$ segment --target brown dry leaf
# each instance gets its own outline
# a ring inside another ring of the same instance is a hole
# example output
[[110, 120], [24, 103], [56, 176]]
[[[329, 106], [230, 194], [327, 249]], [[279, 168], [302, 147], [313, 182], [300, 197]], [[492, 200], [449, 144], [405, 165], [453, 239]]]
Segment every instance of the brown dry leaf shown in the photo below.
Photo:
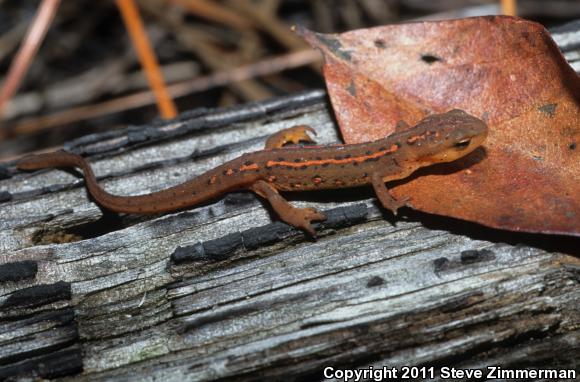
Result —
[[491, 130], [484, 148], [455, 163], [425, 168], [409, 180], [394, 184], [393, 193], [396, 197], [410, 196], [413, 207], [423, 211], [474, 221], [493, 227], [521, 231], [580, 235], [580, 78], [568, 65], [545, 29], [539, 24], [516, 18], [499, 16], [436, 22], [422, 22], [387, 26], [354, 31], [338, 35], [324, 35], [305, 30], [299, 31], [310, 44], [322, 51], [325, 58], [324, 72], [328, 89], [345, 142], [352, 143], [373, 140], [392, 133], [398, 121], [403, 120], [411, 126], [430, 113], [439, 113], [458, 108], [485, 120]]

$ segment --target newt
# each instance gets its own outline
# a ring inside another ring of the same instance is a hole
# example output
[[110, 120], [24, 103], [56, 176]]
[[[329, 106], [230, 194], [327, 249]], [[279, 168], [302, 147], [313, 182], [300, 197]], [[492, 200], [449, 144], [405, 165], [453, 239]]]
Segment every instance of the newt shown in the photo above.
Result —
[[453, 110], [446, 113], [430, 115], [412, 128], [402, 125], [390, 136], [367, 143], [315, 146], [284, 146], [289, 143], [315, 142], [309, 133], [316, 134], [312, 128], [304, 125], [296, 126], [281, 131], [268, 138], [264, 150], [244, 154], [179, 185], [156, 192], [133, 196], [119, 196], [108, 193], [97, 182], [89, 162], [81, 156], [63, 151], [28, 156], [18, 162], [17, 167], [22, 170], [33, 170], [46, 168], [75, 167], [82, 169], [88, 190], [97, 203], [110, 210], [122, 213], [149, 214], [168, 212], [198, 205], [232, 191], [247, 189], [266, 199], [281, 220], [314, 236], [316, 232], [310, 223], [325, 220], [325, 215], [312, 208], [295, 208], [278, 192], [344, 188], [371, 185], [382, 206], [396, 215], [398, 209], [407, 204], [409, 197], [397, 201], [386, 187], [385, 182], [406, 178], [419, 168], [443, 162], [451, 162], [468, 154], [481, 145], [486, 138], [488, 129], [484, 122], [460, 110]]

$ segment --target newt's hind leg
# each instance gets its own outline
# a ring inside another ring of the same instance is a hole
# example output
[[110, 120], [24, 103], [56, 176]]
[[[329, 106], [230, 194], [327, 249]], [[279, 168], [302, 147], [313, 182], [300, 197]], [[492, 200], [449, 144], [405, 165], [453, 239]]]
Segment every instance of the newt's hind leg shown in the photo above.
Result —
[[311, 224], [312, 221], [318, 221], [325, 220], [326, 216], [313, 208], [297, 208], [293, 206], [278, 193], [277, 189], [265, 181], [261, 180], [253, 184], [250, 189], [262, 197], [266, 198], [269, 202], [274, 210], [283, 221], [293, 226], [304, 230], [314, 237], [317, 234]]
[[388, 189], [385, 184], [383, 177], [377, 172], [372, 175], [372, 185], [376, 195], [383, 207], [389, 210], [396, 216], [399, 208], [406, 206], [410, 198], [406, 197], [400, 200], [395, 199], [390, 193]]
[[272, 135], [267, 139], [265, 148], [268, 149], [282, 148], [286, 144], [290, 143], [297, 144], [300, 142], [304, 142], [315, 143], [315, 141], [311, 138], [307, 132], [309, 132], [316, 135], [315, 130], [309, 126], [305, 125], [297, 125], [280, 131]]

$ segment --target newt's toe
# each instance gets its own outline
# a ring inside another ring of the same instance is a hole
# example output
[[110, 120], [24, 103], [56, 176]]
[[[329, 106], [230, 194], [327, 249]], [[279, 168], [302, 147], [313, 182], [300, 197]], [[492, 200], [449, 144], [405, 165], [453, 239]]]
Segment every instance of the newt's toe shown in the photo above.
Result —
[[312, 133], [316, 136], [316, 131], [309, 126], [296, 126], [293, 130], [289, 131], [290, 134], [287, 141], [297, 144], [301, 142], [305, 142], [314, 143], [315, 141], [308, 133], [308, 132]]
[[305, 217], [310, 221], [319, 221], [326, 220], [326, 216], [322, 213], [313, 208], [305, 208]]
[[306, 130], [307, 131], [311, 133], [315, 135], [313, 136], [317, 136], [317, 134], [315, 130], [311, 127], [307, 125], [303, 125], [300, 127], [303, 127], [304, 131], [304, 135], [309, 136], [306, 134]]
[[410, 201], [410, 197], [404, 197], [400, 199], [393, 202], [392, 203], [389, 207], [394, 216], [397, 216], [398, 210], [399, 208], [408, 206], [408, 202]]
[[316, 237], [316, 232], [311, 223], [315, 221], [319, 221], [326, 220], [326, 216], [322, 213], [313, 208], [305, 208], [301, 209], [298, 209], [296, 217], [297, 217], [296, 221], [291, 224], [308, 232], [312, 237]]

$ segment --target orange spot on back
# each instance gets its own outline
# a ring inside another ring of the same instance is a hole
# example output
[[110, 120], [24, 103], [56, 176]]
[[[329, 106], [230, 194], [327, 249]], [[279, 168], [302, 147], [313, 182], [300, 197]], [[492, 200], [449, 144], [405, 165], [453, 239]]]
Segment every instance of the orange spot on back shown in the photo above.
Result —
[[243, 171], [258, 170], [259, 168], [259, 166], [255, 163], [253, 163], [249, 165], [242, 165], [239, 170], [242, 172]]

